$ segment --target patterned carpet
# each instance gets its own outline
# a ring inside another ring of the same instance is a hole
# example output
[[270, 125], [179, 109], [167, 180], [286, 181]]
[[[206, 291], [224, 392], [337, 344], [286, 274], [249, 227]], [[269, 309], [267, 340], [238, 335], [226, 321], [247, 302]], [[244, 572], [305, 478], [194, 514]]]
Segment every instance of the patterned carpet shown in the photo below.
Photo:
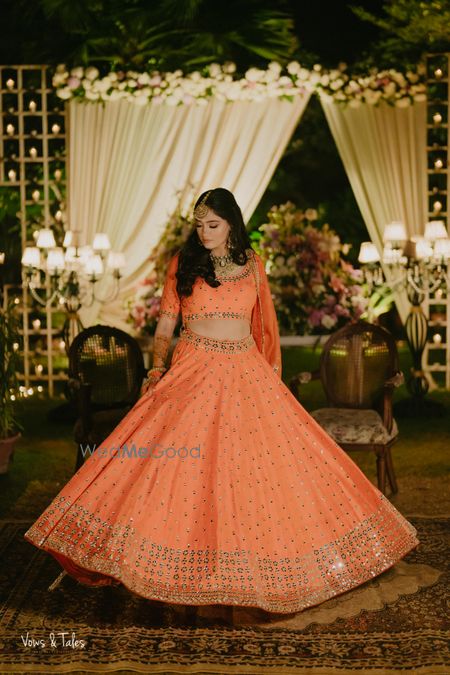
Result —
[[[391, 675], [409, 672], [425, 675], [450, 674], [450, 624], [447, 610], [450, 573], [450, 518], [410, 518], [418, 530], [421, 545], [402, 562], [373, 581], [315, 608], [292, 615], [271, 615], [255, 609], [215, 606], [190, 608], [148, 601], [129, 592], [123, 587], [87, 588], [66, 576], [56, 591], [48, 592], [47, 587], [58, 576], [60, 568], [51, 556], [36, 549], [21, 538], [31, 521], [0, 521], [0, 673], [88, 673], [109, 672], [182, 673], [223, 673], [265, 675], [296, 673], [303, 675], [348, 675], [352, 674]], [[36, 644], [26, 646], [27, 635]]]

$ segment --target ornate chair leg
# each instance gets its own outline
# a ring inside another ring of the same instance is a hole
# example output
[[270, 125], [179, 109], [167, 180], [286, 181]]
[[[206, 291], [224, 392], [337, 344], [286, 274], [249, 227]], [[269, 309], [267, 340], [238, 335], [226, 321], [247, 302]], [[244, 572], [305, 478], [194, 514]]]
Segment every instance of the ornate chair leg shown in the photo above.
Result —
[[386, 467], [388, 479], [391, 489], [394, 494], [398, 492], [398, 487], [394, 470], [391, 452], [391, 448], [387, 446], [386, 451]]
[[52, 591], [58, 587], [62, 580], [67, 574], [66, 570], [63, 570], [59, 575], [52, 583], [48, 588], [48, 591]]
[[380, 491], [384, 494], [387, 492], [385, 491], [386, 485], [386, 459], [385, 455], [386, 449], [384, 445], [383, 447], [376, 450], [377, 460], [376, 458], [377, 469], [378, 487]]

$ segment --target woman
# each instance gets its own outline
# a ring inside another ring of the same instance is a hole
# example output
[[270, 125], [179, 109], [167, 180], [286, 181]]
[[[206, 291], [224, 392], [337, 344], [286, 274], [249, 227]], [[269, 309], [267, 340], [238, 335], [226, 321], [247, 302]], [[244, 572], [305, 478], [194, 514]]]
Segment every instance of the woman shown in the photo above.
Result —
[[[218, 187], [201, 194], [194, 211], [195, 227], [182, 250], [173, 256], [168, 267], [154, 343], [153, 365], [138, 402], [102, 444], [103, 452], [94, 452], [24, 536], [29, 541], [52, 554], [70, 575], [88, 585], [124, 584], [130, 590], [149, 599], [189, 605], [224, 604], [254, 606], [276, 614], [300, 611], [365, 582], [393, 565], [418, 544], [415, 530], [303, 408], [281, 380], [281, 352], [276, 316], [262, 259], [253, 252], [240, 210], [231, 192]], [[181, 309], [184, 324], [168, 370], [166, 364], [170, 342]]]

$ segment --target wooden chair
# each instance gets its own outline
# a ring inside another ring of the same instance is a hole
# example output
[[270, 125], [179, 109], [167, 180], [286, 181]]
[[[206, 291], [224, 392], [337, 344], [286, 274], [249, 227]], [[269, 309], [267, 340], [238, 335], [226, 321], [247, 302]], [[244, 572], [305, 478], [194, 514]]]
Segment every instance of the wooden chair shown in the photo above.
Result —
[[74, 437], [78, 447], [75, 471], [80, 467], [84, 460], [82, 447], [100, 445], [138, 400], [143, 378], [146, 373], [142, 352], [136, 340], [125, 332], [117, 328], [98, 324], [81, 331], [74, 339], [69, 348], [69, 377], [68, 386], [74, 397], [79, 415], [74, 426]]
[[[78, 417], [74, 426], [74, 437], [78, 447], [75, 471], [79, 469], [84, 460], [82, 447], [100, 445], [138, 400], [143, 378], [146, 374], [142, 352], [136, 340], [125, 332], [117, 328], [98, 324], [81, 331], [74, 339], [69, 348], [69, 367], [68, 394], [74, 399], [78, 412]], [[47, 589], [53, 592], [61, 583], [67, 573], [64, 569]]]
[[361, 321], [347, 325], [332, 335], [325, 344], [321, 355], [319, 371], [312, 373], [300, 373], [290, 380], [290, 390], [298, 398], [298, 385], [313, 379], [320, 379], [327, 397], [328, 407], [315, 410], [310, 414], [344, 450], [370, 450], [376, 454], [378, 488], [385, 494], [387, 477], [393, 494], [398, 490], [390, 449], [398, 437], [398, 428], [392, 413], [392, 403], [393, 389], [403, 383], [403, 375], [399, 370], [396, 343], [390, 333], [381, 327]]

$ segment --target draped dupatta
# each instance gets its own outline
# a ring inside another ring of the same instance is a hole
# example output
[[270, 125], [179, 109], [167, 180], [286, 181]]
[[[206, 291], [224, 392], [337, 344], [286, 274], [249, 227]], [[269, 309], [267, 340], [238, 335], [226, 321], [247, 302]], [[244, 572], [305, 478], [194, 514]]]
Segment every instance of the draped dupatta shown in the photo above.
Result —
[[253, 251], [250, 255], [250, 263], [255, 276], [257, 291], [257, 300], [253, 309], [252, 314], [251, 331], [256, 344], [260, 352], [281, 378], [282, 368], [280, 340], [278, 324], [277, 318], [268, 280], [261, 258]]

